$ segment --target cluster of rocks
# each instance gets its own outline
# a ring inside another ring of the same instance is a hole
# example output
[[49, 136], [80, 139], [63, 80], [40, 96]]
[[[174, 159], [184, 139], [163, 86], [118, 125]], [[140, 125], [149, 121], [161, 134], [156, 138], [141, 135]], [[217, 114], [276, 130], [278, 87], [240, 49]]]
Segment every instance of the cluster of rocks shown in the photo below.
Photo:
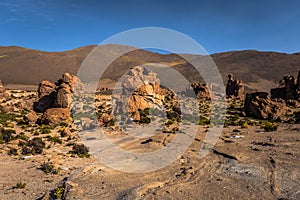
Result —
[[34, 111], [44, 113], [41, 119], [41, 123], [46, 124], [72, 123], [71, 115], [72, 103], [72, 96], [76, 89], [80, 89], [80, 81], [77, 77], [72, 75], [68, 73], [64, 73], [61, 79], [54, 83], [52, 83], [49, 81], [43, 81], [39, 84], [38, 91], [38, 101], [34, 104]]
[[286, 101], [291, 100], [296, 100], [300, 101], [300, 72], [299, 70], [298, 76], [299, 77], [295, 80], [294, 76], [290, 75], [282, 77], [284, 78], [280, 81], [280, 86], [277, 88], [275, 88], [271, 89], [271, 95], [272, 99], [279, 98], [286, 100]]
[[271, 89], [271, 97], [265, 92], [256, 92], [247, 94], [244, 104], [244, 110], [246, 115], [262, 119], [280, 120], [285, 118], [288, 110], [286, 105], [291, 105], [295, 107], [299, 106], [300, 96], [300, 70], [296, 81], [292, 75], [285, 76], [280, 82], [280, 87]]
[[267, 92], [255, 92], [253, 93], [247, 93], [246, 96], [244, 104], [244, 111], [246, 115], [247, 116], [251, 116], [260, 119], [278, 120], [282, 120], [284, 116], [287, 112], [287, 109], [285, 101], [281, 99], [272, 100], [268, 94]]
[[228, 81], [226, 87], [226, 93], [227, 97], [239, 99], [244, 99], [244, 86], [242, 81], [234, 78], [232, 74], [228, 74]]

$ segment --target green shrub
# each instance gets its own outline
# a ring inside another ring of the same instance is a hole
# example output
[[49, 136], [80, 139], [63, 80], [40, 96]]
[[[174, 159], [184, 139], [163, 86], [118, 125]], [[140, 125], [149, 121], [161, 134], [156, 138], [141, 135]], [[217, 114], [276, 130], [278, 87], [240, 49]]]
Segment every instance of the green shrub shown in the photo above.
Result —
[[45, 142], [40, 138], [33, 138], [33, 139], [29, 141], [23, 146], [22, 150], [22, 154], [24, 155], [28, 155], [33, 154], [31, 155], [40, 154], [43, 152], [43, 148], [45, 148]]
[[44, 162], [39, 169], [41, 170], [46, 174], [58, 174], [60, 170], [60, 168], [56, 169], [55, 169], [54, 165], [53, 165], [50, 163], [46, 163]]
[[248, 129], [249, 127], [249, 126], [247, 122], [244, 122], [241, 126], [241, 128], [245, 128]]
[[7, 129], [1, 128], [0, 131], [0, 143], [5, 143], [9, 142], [14, 139], [13, 134], [17, 133], [14, 131], [16, 130], [11, 129]]
[[19, 182], [12, 188], [17, 189], [24, 189], [26, 187], [26, 183], [20, 182]]
[[78, 156], [82, 158], [86, 157], [86, 158], [90, 157], [90, 154], [88, 153], [89, 151], [87, 147], [86, 147], [82, 144], [75, 144], [72, 149], [73, 150], [68, 153], [79, 155]]
[[64, 187], [58, 187], [54, 189], [52, 195], [55, 199], [62, 199], [63, 195], [64, 195], [65, 189]]
[[22, 132], [17, 135], [13, 137], [15, 138], [13, 139], [21, 139], [27, 141], [28, 141], [29, 137], [24, 134], [26, 133]]
[[18, 155], [18, 150], [14, 148], [10, 148], [9, 152], [8, 150], [8, 155]]
[[56, 136], [47, 136], [48, 141], [55, 143], [57, 143], [62, 144], [62, 140]]
[[274, 122], [273, 123], [271, 122], [262, 122], [260, 126], [262, 128], [267, 132], [276, 131], [278, 130], [278, 124]]

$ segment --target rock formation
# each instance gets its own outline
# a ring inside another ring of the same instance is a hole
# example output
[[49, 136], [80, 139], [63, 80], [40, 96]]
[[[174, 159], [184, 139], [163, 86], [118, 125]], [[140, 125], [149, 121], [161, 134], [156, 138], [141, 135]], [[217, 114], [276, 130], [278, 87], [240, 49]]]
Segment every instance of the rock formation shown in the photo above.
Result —
[[1, 79], [0, 82], [0, 94], [1, 94], [5, 93], [5, 89], [3, 85]]
[[31, 110], [29, 113], [24, 116], [24, 120], [29, 123], [36, 123], [38, 119], [38, 117], [36, 113], [34, 112], [36, 111]]
[[282, 77], [284, 78], [280, 81], [278, 88], [275, 88], [271, 89], [271, 98], [273, 99], [280, 98], [286, 100], [286, 101], [291, 100], [296, 100], [300, 101], [300, 70], [298, 74], [297, 80], [295, 80], [294, 76], [290, 75]]
[[0, 82], [0, 98], [7, 98], [8, 96], [9, 95], [5, 93], [6, 90], [2, 83], [1, 79]]
[[38, 112], [44, 112], [53, 105], [53, 104], [56, 94], [55, 88], [56, 88], [55, 84], [48, 81], [43, 81], [39, 84], [38, 89], [38, 101], [35, 106], [34, 110], [35, 110]]
[[240, 80], [234, 80], [234, 78], [232, 74], [228, 74], [228, 81], [226, 87], [226, 93], [227, 97], [235, 98], [239, 99], [243, 99], [244, 97], [244, 86], [242, 81]]
[[34, 107], [35, 111], [44, 113], [41, 122], [47, 124], [56, 124], [62, 122], [70, 122], [69, 118], [70, 116], [70, 112], [72, 108], [72, 96], [76, 89], [80, 89], [80, 81], [77, 77], [72, 75], [68, 73], [64, 73], [61, 78], [55, 84], [48, 81], [43, 81], [39, 84], [38, 91], [38, 98], [39, 98]]
[[58, 125], [62, 123], [64, 123], [68, 124], [72, 123], [72, 118], [70, 115], [70, 109], [68, 108], [48, 108], [44, 113], [41, 119], [41, 123], [44, 124], [54, 125]]
[[[191, 86], [193, 91], [197, 98], [197, 99], [201, 99], [210, 100], [211, 98], [211, 94], [210, 89], [207, 84], [202, 83], [198, 82], [193, 82], [195, 83], [191, 83]], [[186, 92], [189, 93], [189, 91]]]
[[261, 119], [270, 119], [274, 120], [281, 119], [283, 118], [287, 111], [286, 105], [284, 101], [279, 99], [280, 100], [274, 101], [270, 99], [272, 98], [269, 97], [267, 92], [256, 92], [252, 93], [248, 93], [246, 96], [244, 106], [244, 111], [247, 116], [249, 116]]
[[117, 107], [114, 114], [124, 114], [128, 111], [135, 122], [136, 121], [140, 121], [140, 111], [157, 106], [163, 106], [164, 96], [161, 91], [160, 82], [161, 81], [157, 78], [157, 74], [144, 68], [140, 66], [136, 66], [130, 70], [128, 74], [126, 74], [123, 80], [122, 85], [122, 93], [119, 99], [128, 100], [128, 106], [127, 111], [124, 103], [116, 98], [114, 98], [116, 102]]

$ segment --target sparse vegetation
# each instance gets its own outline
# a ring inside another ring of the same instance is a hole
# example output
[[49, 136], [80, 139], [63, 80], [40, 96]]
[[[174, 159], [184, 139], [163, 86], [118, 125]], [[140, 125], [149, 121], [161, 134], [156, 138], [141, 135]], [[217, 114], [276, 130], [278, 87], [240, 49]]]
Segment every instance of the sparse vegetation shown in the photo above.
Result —
[[48, 141], [55, 143], [53, 144], [57, 143], [62, 144], [62, 141], [59, 137], [55, 136], [49, 136], [45, 137], [49, 140]]
[[15, 189], [24, 189], [26, 187], [26, 183], [20, 182], [19, 182], [12, 188]]
[[73, 150], [68, 153], [79, 155], [78, 156], [82, 158], [86, 158], [90, 157], [90, 154], [87, 152], [89, 152], [88, 148], [83, 145], [85, 144], [75, 144], [72, 149]]
[[41, 170], [46, 174], [58, 174], [60, 170], [60, 168], [57, 168], [57, 169], [50, 163], [46, 163], [44, 162], [39, 169]]
[[277, 131], [278, 129], [278, 124], [274, 122], [262, 122], [260, 125], [261, 129], [262, 128], [267, 132]]
[[43, 152], [43, 148], [45, 148], [45, 142], [40, 138], [33, 138], [33, 139], [29, 141], [23, 146], [22, 150], [22, 154], [24, 155], [28, 155], [33, 154], [31, 155], [40, 154]]
[[56, 199], [62, 199], [63, 195], [64, 195], [65, 189], [64, 187], [58, 187], [54, 189], [52, 193], [52, 196]]

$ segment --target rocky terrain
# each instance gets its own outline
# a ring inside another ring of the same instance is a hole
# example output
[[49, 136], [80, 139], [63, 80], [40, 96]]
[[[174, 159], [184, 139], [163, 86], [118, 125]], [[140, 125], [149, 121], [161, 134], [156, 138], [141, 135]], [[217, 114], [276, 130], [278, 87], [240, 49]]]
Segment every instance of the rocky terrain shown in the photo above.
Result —
[[[176, 94], [167, 88], [160, 86], [160, 81], [155, 73], [147, 70], [140, 65], [131, 69], [122, 82], [122, 92], [114, 94], [105, 93], [106, 89], [99, 89], [97, 93], [80, 93], [83, 86], [77, 77], [66, 72], [55, 82], [44, 80], [40, 82], [37, 91], [9, 90], [0, 84], [1, 109], [0, 114], [0, 193], [1, 199], [153, 199], [286, 199], [295, 200], [300, 198], [300, 169], [299, 165], [300, 151], [300, 110], [298, 93], [299, 89], [299, 77], [295, 79], [290, 77], [283, 80], [294, 80], [282, 83], [279, 90], [283, 98], [263, 92], [247, 93], [244, 99], [244, 83], [239, 80], [234, 80], [233, 75], [228, 75], [228, 82], [226, 86], [227, 110], [223, 130], [216, 145], [210, 150], [208, 156], [199, 157], [200, 148], [206, 148], [205, 137], [210, 127], [219, 125], [210, 123], [211, 99], [222, 99], [222, 97], [212, 95], [210, 86], [194, 81], [182, 95], [187, 96], [184, 103]], [[100, 141], [107, 137], [117, 146], [127, 151], [142, 153], [154, 151], [166, 147], [177, 134], [182, 134], [179, 127], [184, 124], [195, 124], [197, 128], [195, 137], [185, 153], [168, 166], [153, 172], [143, 173], [127, 173], [110, 168], [97, 160], [97, 156], [106, 155], [111, 150], [109, 146], [101, 147], [102, 151], [95, 154], [93, 143], [95, 137]], [[160, 130], [152, 130], [152, 136], [137, 132], [134, 127], [143, 127], [155, 123], [163, 123]], [[81, 136], [79, 131], [91, 131], [100, 126], [103, 127], [104, 135]], [[192, 91], [197, 99], [197, 110], [192, 110]], [[166, 114], [164, 120], [158, 119], [160, 109]], [[122, 118], [124, 112], [128, 112], [130, 118]], [[128, 105], [121, 99], [129, 97]]]

